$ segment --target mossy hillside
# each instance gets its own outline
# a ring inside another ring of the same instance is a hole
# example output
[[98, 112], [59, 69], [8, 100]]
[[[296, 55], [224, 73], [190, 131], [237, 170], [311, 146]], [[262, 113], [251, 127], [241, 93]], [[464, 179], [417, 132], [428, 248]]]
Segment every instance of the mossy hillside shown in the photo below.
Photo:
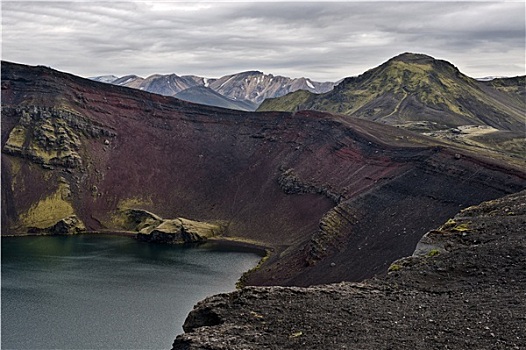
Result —
[[64, 218], [75, 215], [75, 211], [70, 201], [71, 199], [71, 192], [68, 184], [64, 182], [59, 182], [57, 190], [49, 196], [42, 199], [31, 206], [26, 212], [19, 215], [19, 221], [24, 228], [32, 227], [42, 229], [52, 226]]
[[500, 146], [502, 150], [507, 151], [505, 152], [513, 153], [518, 155], [522, 155], [526, 154], [526, 139], [524, 138], [514, 138], [514, 139], [506, 141], [500, 144], [495, 145]]
[[488, 146], [502, 153], [509, 154], [516, 158], [520, 158], [524, 159], [526, 154], [526, 138], [518, 133], [504, 132], [498, 132], [492, 135], [486, 135], [476, 136], [469, 138], [465, 138], [464, 142], [469, 145], [473, 145], [479, 148], [487, 148]]
[[3, 148], [3, 152], [15, 156], [26, 158], [46, 168], [57, 166], [73, 169], [82, 167], [83, 139], [106, 137], [110, 138], [117, 135], [112, 131], [94, 124], [91, 120], [77, 112], [63, 106], [55, 108], [35, 107], [23, 107], [19, 106], [15, 108], [2, 105], [2, 113], [8, 114], [14, 117], [19, 117], [18, 124], [13, 127]]
[[10, 154], [28, 158], [40, 164], [48, 165], [60, 165], [70, 167], [75, 167], [81, 165], [81, 158], [78, 152], [81, 146], [80, 137], [75, 129], [70, 125], [66, 119], [61, 118], [60, 112], [38, 111], [29, 111], [23, 110], [19, 112], [21, 116], [18, 124], [11, 131], [4, 147], [4, 151]]
[[[398, 112], [401, 103], [409, 96], [416, 96], [425, 105], [437, 106], [444, 105], [452, 112], [460, 115], [465, 114], [459, 107], [456, 99], [460, 97], [463, 91], [461, 85], [455, 79], [447, 77], [455, 71], [450, 71], [440, 74], [432, 63], [413, 63], [401, 61], [391, 61], [378, 69], [366, 72], [362, 78], [352, 78], [346, 81], [338, 94], [333, 92], [327, 93], [328, 100], [322, 101], [318, 104], [313, 104], [316, 110], [318, 106], [331, 112], [350, 115], [358, 111], [374, 100], [388, 94], [394, 96], [397, 101], [391, 111], [381, 110], [376, 112], [389, 116], [393, 112]], [[334, 103], [341, 101], [339, 105]]]
[[301, 109], [302, 106], [305, 105], [314, 94], [308, 91], [304, 90], [297, 90], [297, 91], [290, 93], [279, 98], [272, 98], [264, 100], [262, 104], [259, 107], [257, 111], [282, 111], [293, 112]]
[[483, 82], [487, 85], [495, 89], [510, 95], [516, 98], [519, 98], [524, 104], [524, 99], [526, 95], [526, 76], [516, 76], [518, 77], [502, 78], [497, 78], [487, 82]]
[[131, 209], [136, 208], [145, 208], [149, 207], [153, 205], [153, 202], [151, 198], [141, 197], [128, 197], [130, 198], [125, 198], [120, 200], [117, 206], [119, 210]]
[[120, 200], [117, 205], [117, 210], [110, 216], [109, 222], [106, 222], [106, 226], [113, 227], [124, 230], [135, 231], [137, 230], [137, 220], [130, 218], [130, 214], [137, 210], [142, 210], [146, 213], [148, 211], [144, 210], [153, 206], [153, 201], [149, 198], [145, 198], [136, 196], [138, 197], [133, 197], [125, 198]]
[[25, 189], [25, 185], [22, 176], [18, 175], [21, 174], [22, 165], [22, 161], [19, 159], [14, 157], [8, 159], [8, 158], [1, 160], [4, 162], [8, 162], [11, 176], [11, 189], [13, 192], [18, 191], [24, 191]]
[[10, 147], [21, 149], [24, 145], [25, 142], [27, 138], [27, 134], [28, 132], [25, 126], [21, 125], [18, 125], [14, 127], [9, 135], [9, 136], [5, 146]]
[[[501, 130], [513, 130], [524, 124], [524, 114], [526, 110], [524, 101], [499, 94], [498, 90], [490, 91], [479, 82], [462, 74], [456, 67], [446, 61], [436, 60], [429, 56], [414, 54], [402, 54], [359, 76], [346, 78], [330, 92], [318, 95], [311, 94], [291, 95], [266, 101], [260, 108], [268, 111], [275, 110], [294, 111], [300, 109], [310, 109], [362, 118], [405, 127], [409, 122], [428, 121], [433, 122], [430, 129], [423, 129], [422, 132], [451, 128], [462, 125], [488, 125]], [[501, 90], [508, 87], [500, 87]]]
[[520, 131], [515, 131], [499, 130], [495, 128], [481, 125], [476, 126], [472, 125], [443, 130], [439, 130], [428, 132], [417, 129], [418, 123], [413, 123], [413, 127], [409, 126], [404, 126], [411, 129], [412, 131], [421, 132], [425, 135], [433, 137], [447, 143], [452, 143], [479, 154], [485, 154], [489, 157], [499, 159], [503, 159], [511, 164], [514, 164], [520, 167], [524, 167], [526, 160], [526, 140]]
[[308, 253], [305, 258], [305, 263], [310, 266], [314, 265], [330, 253], [330, 251], [336, 247], [345, 227], [355, 224], [358, 220], [358, 214], [355, 209], [344, 203], [340, 203], [332, 209], [326, 213], [320, 221], [318, 230], [312, 237], [308, 245]]
[[[443, 103], [460, 112], [446, 97], [450, 92], [460, 93], [461, 89], [453, 80], [432, 75], [435, 69], [431, 63], [416, 63], [400, 61], [390, 61], [376, 69], [372, 69], [357, 78], [347, 78], [333, 91], [320, 95], [316, 95], [305, 91], [293, 93], [281, 98], [271, 99], [263, 103], [259, 110], [287, 110], [291, 111], [298, 108], [299, 103], [304, 104], [308, 101], [312, 101], [311, 109], [318, 109], [330, 112], [351, 115], [371, 101], [387, 93], [392, 94], [401, 98], [407, 97], [411, 93], [420, 93], [424, 102], [437, 105]], [[442, 88], [436, 89], [437, 81]]]

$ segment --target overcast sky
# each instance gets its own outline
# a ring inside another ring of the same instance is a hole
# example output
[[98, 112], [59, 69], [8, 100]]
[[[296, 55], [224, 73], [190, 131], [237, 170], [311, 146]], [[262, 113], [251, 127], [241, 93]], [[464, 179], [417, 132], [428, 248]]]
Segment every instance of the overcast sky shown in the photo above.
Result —
[[335, 81], [348, 76], [358, 75], [402, 52], [423, 53], [452, 62], [464, 73], [472, 77], [525, 75], [525, 1], [497, 2], [399, 2], [395, 1], [385, 2], [234, 2], [122, 1], [32, 2], [18, 1], [2, 1], [2, 59], [32, 65], [44, 65], [81, 76], [137, 74], [144, 77], [157, 73], [193, 74], [212, 78], [248, 70], [260, 70], [266, 73], [295, 77], [303, 76], [320, 81]]

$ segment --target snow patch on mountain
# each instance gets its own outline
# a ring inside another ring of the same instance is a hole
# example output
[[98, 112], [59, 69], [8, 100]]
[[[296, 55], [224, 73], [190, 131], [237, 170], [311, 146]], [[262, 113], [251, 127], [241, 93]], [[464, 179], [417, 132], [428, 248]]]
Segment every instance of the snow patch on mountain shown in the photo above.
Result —
[[101, 76], [89, 77], [88, 79], [100, 82], [107, 83], [111, 83], [116, 80], [120, 78], [114, 75], [103, 75], [105, 76]]
[[[91, 77], [92, 80], [109, 82], [113, 84], [135, 88], [163, 95], [174, 96], [180, 92], [193, 87], [200, 86], [210, 89], [231, 100], [246, 101], [252, 106], [259, 106], [265, 99], [279, 97], [298, 90], [307, 88], [313, 93], [323, 93], [331, 90], [336, 84], [331, 82], [315, 82], [305, 78], [292, 78], [281, 76], [276, 76], [258, 71], [248, 71], [224, 76], [218, 79], [212, 79], [191, 75], [179, 76], [175, 74], [165, 75], [152, 75], [146, 78], [142, 78], [135, 75], [129, 75], [121, 77], [111, 76]], [[192, 90], [193, 95], [203, 92], [199, 90]]]

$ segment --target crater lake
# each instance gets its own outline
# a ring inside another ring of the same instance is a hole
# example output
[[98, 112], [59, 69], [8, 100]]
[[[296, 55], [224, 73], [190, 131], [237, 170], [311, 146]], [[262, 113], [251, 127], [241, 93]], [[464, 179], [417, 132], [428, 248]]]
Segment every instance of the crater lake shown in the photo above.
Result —
[[210, 295], [234, 290], [236, 282], [243, 273], [256, 265], [261, 258], [253, 252], [234, 250], [224, 247], [207, 244], [192, 247], [142, 243], [128, 237], [93, 235], [72, 236], [2, 237], [1, 292], [1, 349], [170, 349], [175, 336], [182, 332], [182, 325], [187, 315], [198, 301]]

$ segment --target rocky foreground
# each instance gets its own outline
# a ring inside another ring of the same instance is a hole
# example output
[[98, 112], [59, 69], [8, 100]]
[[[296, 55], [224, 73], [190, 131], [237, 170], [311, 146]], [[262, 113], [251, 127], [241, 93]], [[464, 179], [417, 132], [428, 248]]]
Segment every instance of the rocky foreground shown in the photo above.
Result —
[[437, 230], [429, 232], [420, 242], [414, 256], [393, 262], [386, 277], [355, 283], [344, 282], [307, 288], [289, 287], [248, 287], [232, 293], [213, 296], [199, 303], [189, 315], [184, 325], [185, 334], [179, 335], [173, 345], [173, 350], [208, 349], [452, 349], [522, 349], [526, 347], [526, 190], [522, 192], [465, 209]]

